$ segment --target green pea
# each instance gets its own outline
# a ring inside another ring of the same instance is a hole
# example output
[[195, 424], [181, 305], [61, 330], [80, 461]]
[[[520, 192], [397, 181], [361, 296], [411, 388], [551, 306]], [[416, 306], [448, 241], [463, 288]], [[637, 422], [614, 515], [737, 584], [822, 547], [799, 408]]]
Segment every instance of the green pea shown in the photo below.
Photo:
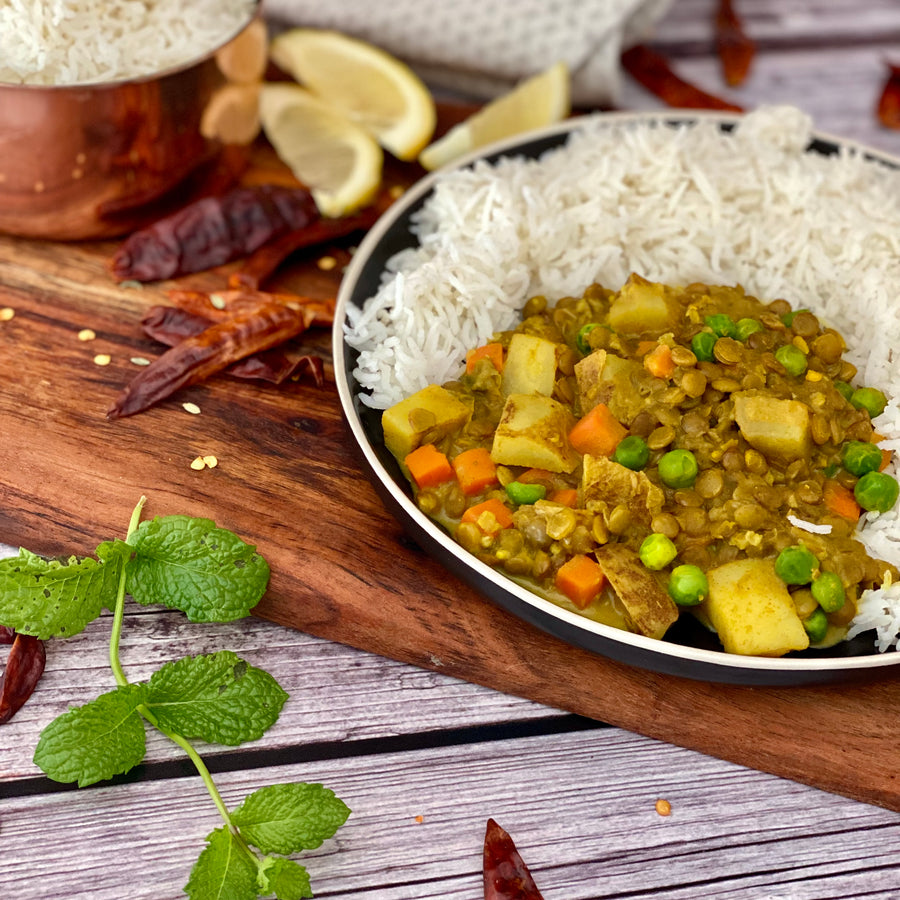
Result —
[[711, 361], [713, 358], [713, 349], [717, 339], [715, 335], [709, 332], [700, 332], [691, 339], [691, 349], [699, 361]]
[[737, 334], [737, 328], [736, 324], [732, 318], [726, 314], [715, 314], [704, 317], [704, 322], [712, 331], [718, 337], [729, 337], [734, 338]]
[[854, 489], [854, 496], [861, 507], [866, 510], [877, 512], [886, 512], [894, 506], [900, 493], [900, 486], [895, 478], [888, 474], [880, 472], [873, 471], [861, 476]]
[[875, 444], [859, 441], [851, 441], [844, 445], [842, 452], [842, 464], [847, 471], [856, 476], [862, 476], [870, 472], [879, 470], [882, 463], [882, 452]]
[[849, 402], [854, 391], [851, 385], [843, 381], [835, 381], [834, 384], [835, 389]]
[[690, 450], [677, 449], [668, 452], [661, 457], [658, 463], [658, 471], [660, 479], [666, 486], [676, 489], [687, 488], [693, 485], [697, 477], [699, 468], [695, 456]]
[[850, 397], [850, 402], [855, 408], [866, 410], [872, 419], [879, 415], [884, 411], [887, 402], [885, 394], [876, 388], [866, 387], [855, 389]]
[[790, 311], [781, 316], [781, 320], [784, 325], [788, 327], [791, 327], [794, 319], [797, 314], [801, 312], [809, 312], [809, 309], [799, 309]]
[[775, 353], [775, 357], [790, 375], [797, 376], [803, 375], [807, 369], [807, 361], [806, 356], [799, 348], [792, 344], [787, 344], [778, 348]]
[[736, 338], [744, 343], [751, 334], [764, 330], [762, 323], [755, 319], [751, 318], [742, 318], [737, 321], [736, 326]]
[[660, 533], [653, 533], [646, 537], [642, 543], [639, 552], [640, 559], [646, 568], [656, 571], [661, 570], [671, 562], [677, 555], [677, 549], [671, 539]]
[[646, 467], [650, 454], [649, 447], [644, 439], [636, 435], [631, 435], [622, 439], [616, 447], [612, 457], [614, 461], [632, 470], [638, 471]]
[[829, 624], [826, 614], [821, 608], [817, 608], [810, 616], [803, 620], [803, 625], [809, 637], [810, 643], [815, 644], [821, 642], [825, 637], [827, 633]]
[[541, 484], [527, 484], [516, 481], [514, 481], [506, 485], [506, 492], [510, 500], [519, 505], [532, 504], [542, 499], [546, 496], [547, 490], [546, 486]]
[[846, 593], [841, 578], [835, 572], [820, 572], [818, 577], [813, 580], [811, 590], [813, 597], [825, 613], [831, 613], [839, 611], [844, 605], [846, 598]]
[[775, 562], [775, 572], [786, 584], [797, 585], [805, 585], [811, 582], [815, 573], [819, 568], [819, 560], [809, 549], [802, 545], [785, 547], [779, 554]]
[[587, 340], [588, 334], [598, 326], [598, 323], [588, 323], [580, 328], [576, 336], [576, 346], [582, 354], [587, 355], [592, 352], [592, 348]]
[[674, 567], [668, 583], [668, 593], [678, 606], [693, 606], [699, 604], [708, 596], [709, 590], [708, 579], [702, 570], [695, 565], [685, 564]]

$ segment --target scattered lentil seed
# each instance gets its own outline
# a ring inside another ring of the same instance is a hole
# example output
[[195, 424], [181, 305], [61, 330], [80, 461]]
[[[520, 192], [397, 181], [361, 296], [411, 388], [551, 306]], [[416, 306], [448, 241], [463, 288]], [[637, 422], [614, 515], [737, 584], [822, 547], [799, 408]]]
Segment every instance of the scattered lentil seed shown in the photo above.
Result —
[[11, 307], [0, 308], [0, 321], [4, 322], [9, 321], [13, 319], [15, 315], [15, 310]]
[[422, 824], [424, 821], [424, 816], [420, 815], [416, 815], [418, 816], [415, 816], [414, 821], [418, 824]]
[[95, 365], [100, 366], [108, 366], [111, 362], [111, 357], [109, 354], [105, 354], [101, 353], [94, 356], [93, 361]]
[[663, 799], [658, 799], [655, 804], [655, 811], [661, 816], [666, 817], [670, 815], [672, 811], [671, 803], [667, 800]]
[[86, 328], [79, 331], [77, 335], [78, 340], [85, 342], [94, 340], [96, 337], [96, 332], [90, 328]]
[[332, 256], [323, 256], [317, 260], [317, 267], [323, 271], [329, 271], [333, 269], [337, 266], [337, 260]]

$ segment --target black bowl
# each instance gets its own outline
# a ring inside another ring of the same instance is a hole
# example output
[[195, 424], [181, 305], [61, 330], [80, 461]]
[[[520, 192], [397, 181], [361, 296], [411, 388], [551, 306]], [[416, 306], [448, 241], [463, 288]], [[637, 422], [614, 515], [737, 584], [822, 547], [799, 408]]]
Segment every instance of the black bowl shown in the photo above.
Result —
[[[684, 615], [661, 641], [606, 626], [569, 611], [531, 592], [462, 549], [445, 531], [416, 507], [410, 487], [392, 454], [384, 447], [380, 413], [360, 402], [360, 389], [352, 374], [358, 354], [343, 340], [348, 307], [360, 307], [377, 291], [388, 260], [397, 252], [418, 244], [411, 230], [411, 218], [427, 200], [441, 171], [423, 178], [392, 206], [363, 240], [343, 280], [338, 298], [333, 341], [335, 375], [343, 411], [367, 472], [382, 501], [418, 545], [489, 600], [526, 621], [567, 642], [618, 661], [661, 673], [714, 682], [762, 686], [786, 686], [845, 681], [877, 676], [883, 669], [900, 663], [900, 652], [878, 653], [871, 632], [823, 651], [810, 650], [778, 658], [746, 657], [724, 653], [715, 636]], [[535, 158], [565, 143], [570, 133], [579, 127], [578, 118], [488, 148], [464, 158], [454, 168], [470, 165], [480, 158], [492, 163], [504, 156]], [[609, 114], [607, 119], [691, 124], [702, 119], [714, 119], [723, 130], [732, 130], [739, 116], [689, 112]], [[845, 142], [825, 135], [815, 135], [807, 152], [833, 155]], [[899, 162], [879, 152], [864, 150], [872, 160], [895, 168]]]

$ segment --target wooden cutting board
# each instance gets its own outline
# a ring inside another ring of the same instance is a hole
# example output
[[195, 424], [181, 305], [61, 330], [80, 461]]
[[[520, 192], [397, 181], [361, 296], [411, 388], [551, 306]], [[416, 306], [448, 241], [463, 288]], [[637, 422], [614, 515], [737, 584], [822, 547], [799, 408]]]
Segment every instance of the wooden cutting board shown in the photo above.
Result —
[[[132, 357], [154, 358], [162, 348], [142, 335], [138, 323], [145, 308], [165, 300], [166, 283], [137, 289], [118, 287], [105, 270], [115, 243], [66, 245], [0, 237], [0, 307], [14, 309], [14, 317], [0, 323], [0, 540], [46, 555], [89, 554], [101, 540], [123, 534], [135, 503], [146, 494], [148, 516], [181, 513], [209, 517], [258, 546], [273, 568], [270, 590], [257, 609], [259, 616], [325, 638], [511, 693], [840, 794], [900, 811], [897, 710], [900, 706], [900, 678], [894, 675], [869, 684], [785, 689], [721, 686], [649, 673], [570, 647], [496, 608], [422, 554], [387, 513], [363, 474], [342, 419], [330, 365], [330, 335], [309, 332], [304, 345], [329, 360], [324, 388], [301, 381], [277, 388], [219, 376], [135, 417], [109, 423], [104, 414], [114, 397], [136, 372]], [[298, 254], [279, 284], [318, 297], [333, 296], [354, 239]], [[181, 286], [221, 288], [231, 267], [181, 280]], [[285, 174], [263, 153], [249, 173], [250, 180]], [[191, 469], [191, 460], [211, 453], [219, 459], [216, 468]], [[78, 332], [89, 327], [97, 334], [93, 341], [79, 341]], [[402, 182], [417, 173], [398, 170], [389, 176]], [[185, 400], [200, 406], [199, 416], [182, 409]], [[319, 267], [323, 256], [337, 261], [333, 269]], [[95, 364], [98, 353], [112, 357], [108, 366]]]

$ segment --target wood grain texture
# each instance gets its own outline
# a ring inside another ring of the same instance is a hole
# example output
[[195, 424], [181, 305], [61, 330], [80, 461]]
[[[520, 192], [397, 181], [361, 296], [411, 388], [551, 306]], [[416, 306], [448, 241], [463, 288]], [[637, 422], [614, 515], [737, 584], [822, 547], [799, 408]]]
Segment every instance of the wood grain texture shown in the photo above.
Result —
[[[620, 731], [604, 730], [555, 737], [551, 755], [543, 739], [525, 738], [351, 759], [326, 760], [222, 774], [216, 778], [226, 804], [234, 808], [247, 793], [272, 782], [313, 781], [329, 785], [354, 811], [335, 839], [301, 858], [310, 871], [315, 896], [383, 900], [471, 900], [480, 895], [481, 844], [486, 820], [491, 815], [510, 832], [547, 900], [592, 900], [627, 897], [637, 900], [696, 900], [700, 896], [731, 900], [888, 900], [895, 897], [900, 868], [900, 815], [855, 803]], [[123, 870], [130, 872], [128, 900], [175, 900], [206, 835], [219, 821], [197, 777], [6, 800], [0, 813], [4, 852], [0, 856], [0, 882], [10, 900], [122, 900]], [[672, 814], [662, 818], [654, 809], [658, 798], [670, 801]]]
[[[177, 613], [146, 609], [136, 612], [125, 616], [121, 649], [123, 667], [130, 681], [143, 681], [165, 663], [181, 657], [227, 649], [271, 673], [291, 696], [278, 721], [249, 751], [279, 752], [302, 746], [310, 747], [394, 737], [401, 733], [435, 732], [564, 716], [560, 712], [427, 669], [412, 667], [255, 618], [218, 626], [194, 626]], [[47, 670], [30, 700], [0, 731], [0, 797], [5, 783], [42, 776], [31, 759], [41, 729], [72, 705], [82, 705], [115, 686], [108, 660], [108, 640], [111, 616], [105, 615], [69, 641], [49, 641]], [[183, 759], [183, 751], [148, 728], [148, 764]], [[232, 755], [232, 748], [196, 743], [205, 759]]]

